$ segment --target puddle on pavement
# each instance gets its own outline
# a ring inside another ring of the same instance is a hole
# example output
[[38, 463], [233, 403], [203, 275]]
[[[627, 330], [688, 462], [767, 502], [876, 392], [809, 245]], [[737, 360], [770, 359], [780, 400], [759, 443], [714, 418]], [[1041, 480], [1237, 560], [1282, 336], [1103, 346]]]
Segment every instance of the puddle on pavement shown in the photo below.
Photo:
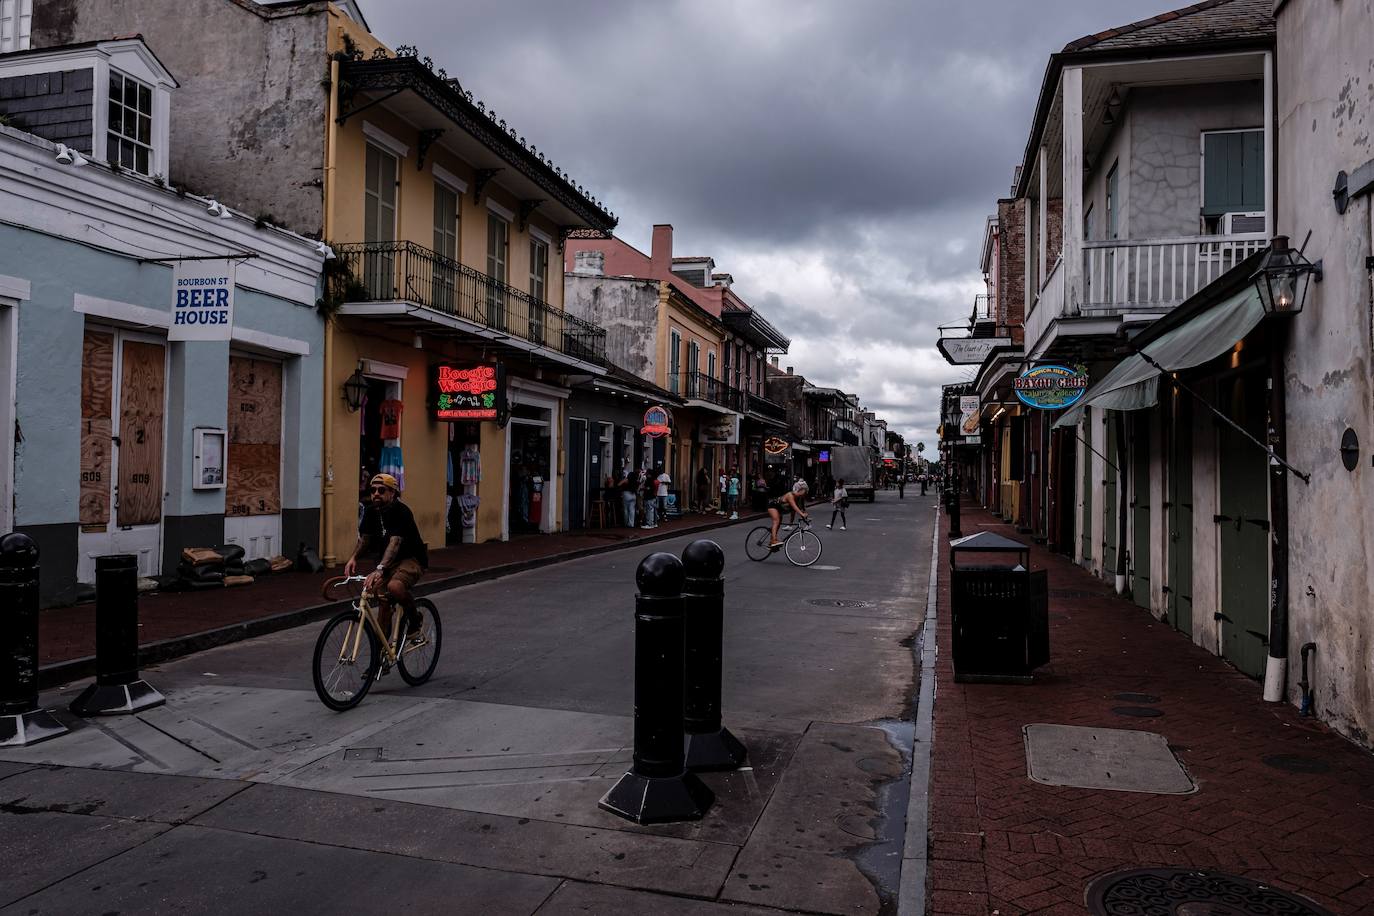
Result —
[[[910, 797], [912, 750], [914, 739], [914, 722], [899, 720], [881, 720], [864, 724], [881, 729], [885, 733], [892, 748], [901, 756], [902, 764], [900, 774], [877, 785], [874, 807], [879, 812], [875, 822], [865, 832], [872, 837], [852, 858], [861, 871], [873, 884], [881, 900], [880, 914], [895, 913], [902, 863], [907, 811]], [[858, 835], [856, 830], [840, 826], [852, 835]]]

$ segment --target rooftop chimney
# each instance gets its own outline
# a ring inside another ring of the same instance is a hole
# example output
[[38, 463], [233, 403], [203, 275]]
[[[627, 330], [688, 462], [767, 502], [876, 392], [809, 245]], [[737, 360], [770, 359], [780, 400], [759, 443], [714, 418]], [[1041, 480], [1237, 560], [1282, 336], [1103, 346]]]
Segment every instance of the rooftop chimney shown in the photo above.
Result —
[[791, 376], [794, 372], [794, 366], [786, 366], [786, 374]]
[[669, 224], [656, 224], [653, 228], [651, 251], [651, 262], [656, 273], [660, 276], [664, 276], [671, 270], [673, 247], [673, 226]]
[[574, 253], [574, 274], [584, 276], [602, 276], [604, 272], [604, 252], [600, 250], [579, 250]]
[[772, 357], [772, 364], [775, 368], [779, 366], [780, 357], [776, 355]]

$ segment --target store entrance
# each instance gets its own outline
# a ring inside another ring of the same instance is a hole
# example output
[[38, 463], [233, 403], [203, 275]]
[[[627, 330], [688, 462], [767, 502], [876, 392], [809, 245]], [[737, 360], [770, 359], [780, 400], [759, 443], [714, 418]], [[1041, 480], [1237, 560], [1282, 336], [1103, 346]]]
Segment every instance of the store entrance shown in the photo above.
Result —
[[368, 377], [365, 401], [361, 412], [360, 445], [359, 502], [367, 501], [367, 488], [372, 476], [378, 473], [389, 473], [396, 477], [403, 492], [405, 486], [403, 461], [400, 445], [400, 429], [402, 409], [400, 382]]
[[510, 425], [509, 530], [511, 535], [535, 533], [545, 529], [545, 522], [551, 511], [546, 498], [550, 491], [550, 435], [548, 422], [513, 417]]

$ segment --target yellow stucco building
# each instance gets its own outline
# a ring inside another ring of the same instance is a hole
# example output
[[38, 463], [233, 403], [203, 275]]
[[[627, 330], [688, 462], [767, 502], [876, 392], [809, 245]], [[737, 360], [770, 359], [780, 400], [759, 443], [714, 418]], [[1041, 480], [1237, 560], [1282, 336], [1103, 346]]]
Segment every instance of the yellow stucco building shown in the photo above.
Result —
[[563, 240], [576, 229], [610, 232], [616, 219], [573, 181], [414, 49], [388, 50], [360, 25], [344, 16], [333, 16], [330, 29], [329, 108], [324, 168], [324, 236], [337, 256], [326, 272], [327, 307], [322, 553], [327, 563], [343, 562], [355, 542], [361, 484], [379, 469], [398, 474], [422, 535], [431, 546], [509, 538], [514, 533], [559, 530], [564, 470], [560, 434], [566, 419], [567, 377], [605, 374], [605, 331], [563, 312]]

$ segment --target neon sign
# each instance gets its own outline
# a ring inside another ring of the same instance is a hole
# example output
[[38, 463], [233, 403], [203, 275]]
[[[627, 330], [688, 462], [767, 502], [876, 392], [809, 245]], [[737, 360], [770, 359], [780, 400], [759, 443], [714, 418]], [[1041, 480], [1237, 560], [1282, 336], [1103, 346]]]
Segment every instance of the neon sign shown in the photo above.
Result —
[[786, 440], [776, 436], [769, 436], [763, 443], [763, 447], [765, 452], [770, 455], [780, 455], [787, 451], [789, 445]]
[[496, 420], [505, 402], [504, 370], [500, 365], [480, 364], [465, 366], [439, 364], [431, 368], [432, 400], [435, 420], [447, 421]]
[[644, 413], [641, 433], [652, 438], [660, 438], [671, 434], [671, 416], [665, 406], [652, 406]]

